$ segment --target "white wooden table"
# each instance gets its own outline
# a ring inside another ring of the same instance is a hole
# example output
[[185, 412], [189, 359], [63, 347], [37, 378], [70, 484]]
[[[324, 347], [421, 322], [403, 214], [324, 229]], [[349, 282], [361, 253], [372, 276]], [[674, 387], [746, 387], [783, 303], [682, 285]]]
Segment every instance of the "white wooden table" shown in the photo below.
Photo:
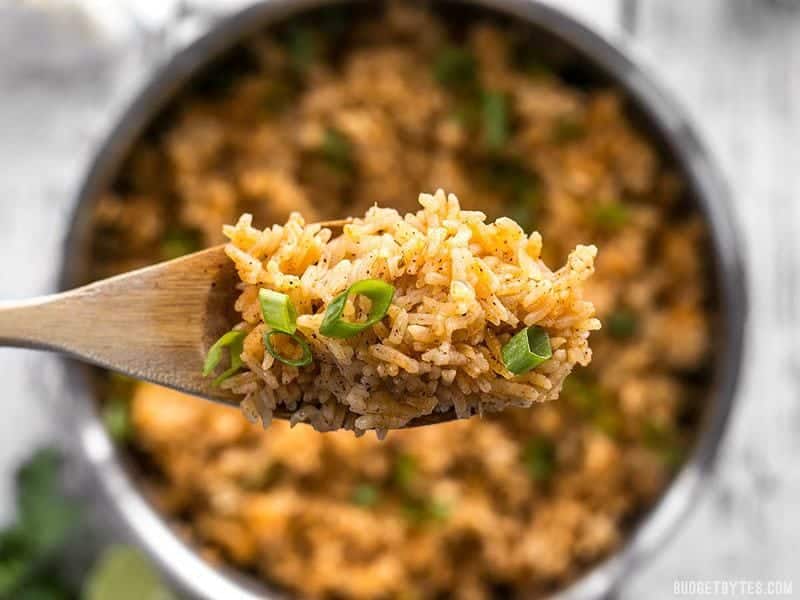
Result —
[[[697, 509], [666, 550], [624, 587], [623, 598], [672, 598], [675, 579], [793, 579], [795, 594], [800, 597], [800, 559], [795, 548], [800, 542], [800, 236], [800, 1], [787, 0], [550, 0], [628, 45], [684, 104], [727, 175], [746, 244], [750, 279], [751, 309], [748, 351], [740, 398], [718, 471]], [[0, 298], [21, 298], [54, 289], [67, 220], [77, 188], [96, 145], [132, 93], [172, 47], [202, 29], [204, 19], [180, 19], [177, 0], [28, 0], [0, 0]], [[0, 349], [0, 372], [5, 393], [0, 428], [0, 522], [11, 516], [11, 476], [15, 464], [35, 446], [60, 435], [58, 398], [61, 391], [57, 365], [50, 356]], [[187, 5], [221, 13], [244, 4], [245, 0], [195, 0]], [[179, 23], [164, 34], [164, 22]]]

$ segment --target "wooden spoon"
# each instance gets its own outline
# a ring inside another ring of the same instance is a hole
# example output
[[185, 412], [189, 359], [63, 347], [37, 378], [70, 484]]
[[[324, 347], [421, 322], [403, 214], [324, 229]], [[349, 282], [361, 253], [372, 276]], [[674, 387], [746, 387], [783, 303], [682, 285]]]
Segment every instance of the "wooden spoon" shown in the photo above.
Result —
[[[212, 378], [204, 378], [200, 372], [209, 346], [240, 320], [233, 308], [236, 295], [237, 276], [233, 263], [224, 253], [224, 245], [96, 282], [78, 289], [19, 302], [0, 302], [0, 345], [54, 351], [139, 379], [145, 380], [210, 400], [237, 406], [240, 399], [231, 393], [211, 386]], [[422, 425], [452, 420], [454, 413], [433, 414], [417, 418], [406, 426]], [[329, 221], [319, 225], [334, 228], [343, 226], [348, 221]], [[273, 417], [287, 419], [290, 415], [286, 410], [277, 410]]]

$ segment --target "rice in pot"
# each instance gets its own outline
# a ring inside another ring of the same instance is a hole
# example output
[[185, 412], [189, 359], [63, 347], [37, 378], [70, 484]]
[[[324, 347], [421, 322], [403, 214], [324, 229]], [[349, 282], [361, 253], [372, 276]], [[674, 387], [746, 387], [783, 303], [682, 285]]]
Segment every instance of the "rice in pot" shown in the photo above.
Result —
[[[310, 15], [258, 34], [175, 103], [165, 120], [137, 145], [115, 185], [97, 206], [92, 277], [103, 277], [225, 241], [221, 228], [247, 211], [259, 228], [286, 221], [294, 210], [315, 221], [365, 213], [374, 202], [405, 212], [415, 210], [417, 192], [442, 187], [457, 194], [464, 208], [484, 211], [491, 220], [504, 215], [542, 234], [544, 263], [559, 266], [577, 245], [595, 242], [601, 249], [585, 291], [604, 327], [592, 334], [593, 362], [568, 376], [557, 401], [446, 424], [391, 432], [385, 441], [276, 422], [266, 431], [249, 423], [236, 411], [146, 384], [103, 378], [102, 408], [117, 421], [121, 404], [131, 423], [116, 439], [127, 449], [139, 483], [161, 513], [210, 563], [239, 568], [292, 596], [313, 598], [406, 599], [548, 597], [615, 552], [659, 497], [691, 448], [708, 392], [710, 340], [714, 339], [715, 309], [704, 222], [682, 192], [682, 182], [650, 138], [634, 127], [624, 94], [608, 84], [580, 78], [580, 65], [548, 57], [525, 25], [449, 12], [442, 16], [427, 4], [406, 1]], [[486, 90], [496, 117], [498, 91], [506, 98], [507, 140], [489, 148], [469, 91]]]

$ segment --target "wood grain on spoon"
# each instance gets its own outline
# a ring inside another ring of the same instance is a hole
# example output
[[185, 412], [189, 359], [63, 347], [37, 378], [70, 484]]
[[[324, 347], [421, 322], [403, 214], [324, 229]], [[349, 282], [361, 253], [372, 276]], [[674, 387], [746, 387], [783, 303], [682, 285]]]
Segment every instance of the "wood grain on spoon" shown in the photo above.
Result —
[[94, 364], [183, 391], [226, 403], [234, 403], [233, 396], [210, 385], [210, 379], [202, 378], [201, 371], [204, 354], [215, 340], [237, 322], [233, 307], [236, 278], [235, 270], [222, 245], [211, 249], [97, 282], [71, 291], [17, 303], [0, 303], [0, 344], [62, 352]]
[[[239, 401], [233, 394], [212, 386], [212, 378], [202, 377], [201, 370], [207, 350], [221, 336], [240, 320], [234, 310], [237, 278], [233, 264], [224, 253], [224, 245], [104, 280], [70, 291], [19, 302], [0, 302], [0, 346], [12, 346], [60, 352], [99, 366], [214, 401], [237, 406]], [[408, 426], [435, 423], [453, 419], [453, 413], [438, 413], [414, 419]], [[320, 224], [327, 227], [341, 227], [347, 221], [328, 221]], [[273, 416], [287, 419], [288, 412], [277, 410]]]

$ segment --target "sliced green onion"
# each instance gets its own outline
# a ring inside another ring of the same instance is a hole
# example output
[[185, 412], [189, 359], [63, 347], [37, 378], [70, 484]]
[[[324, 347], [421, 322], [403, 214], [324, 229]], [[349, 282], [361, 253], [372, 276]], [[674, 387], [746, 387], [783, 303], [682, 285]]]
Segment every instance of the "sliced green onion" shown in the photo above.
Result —
[[325, 136], [320, 150], [323, 157], [329, 165], [338, 171], [345, 173], [352, 173], [355, 168], [353, 145], [347, 136], [336, 128], [330, 128], [325, 132]]
[[[312, 361], [312, 355], [309, 347], [305, 340], [296, 334], [296, 328], [297, 313], [293, 304], [287, 295], [267, 289], [260, 289], [259, 294], [259, 301], [264, 322], [272, 329], [264, 334], [264, 341], [265, 349], [276, 359], [285, 364], [298, 367], [309, 365]], [[302, 352], [300, 359], [292, 359], [281, 355], [273, 346], [271, 338], [279, 334], [288, 336], [297, 343]]]
[[617, 439], [622, 428], [622, 421], [618, 410], [613, 406], [607, 406], [595, 414], [592, 418], [591, 422], [592, 426], [603, 433], [610, 438]]
[[592, 212], [591, 216], [597, 226], [609, 230], [615, 230], [624, 226], [628, 223], [630, 216], [628, 208], [624, 204], [617, 202], [610, 203], [596, 206]]
[[[324, 318], [320, 328], [320, 333], [324, 336], [343, 339], [352, 337], [381, 320], [386, 314], [393, 298], [395, 290], [393, 286], [381, 280], [373, 279], [358, 281], [333, 299], [326, 310]], [[342, 318], [347, 299], [351, 294], [364, 296], [371, 300], [372, 304], [366, 320], [362, 322], [349, 322]]]
[[443, 49], [436, 59], [434, 66], [434, 75], [438, 82], [445, 86], [457, 89], [474, 86], [477, 80], [477, 61], [468, 50], [456, 47], [448, 47]]
[[167, 231], [161, 244], [161, 256], [166, 260], [171, 260], [202, 249], [202, 236], [200, 232], [196, 230], [183, 228], [174, 228]]
[[509, 114], [506, 96], [500, 92], [492, 91], [484, 93], [482, 101], [482, 108], [483, 124], [486, 143], [490, 150], [497, 150], [503, 147], [507, 142], [509, 135]]
[[657, 454], [667, 466], [676, 467], [680, 465], [685, 459], [686, 449], [678, 433], [673, 426], [658, 423], [649, 419], [644, 422], [642, 429], [643, 442], [645, 446]]
[[293, 27], [288, 33], [288, 49], [292, 65], [298, 73], [304, 74], [317, 60], [320, 48], [316, 37], [314, 31], [307, 27]]
[[448, 504], [434, 498], [422, 498], [408, 497], [404, 503], [403, 508], [405, 517], [412, 523], [416, 525], [426, 525], [446, 522], [449, 518], [453, 508]]
[[295, 307], [289, 297], [285, 294], [267, 289], [261, 289], [259, 292], [259, 302], [264, 323], [268, 325], [271, 329], [289, 334], [294, 334], [297, 328], [296, 324], [297, 314]]
[[[312, 362], [312, 355], [309, 347], [305, 340], [295, 333], [291, 333], [275, 330], [273, 330], [265, 333], [263, 339], [266, 351], [277, 360], [287, 365], [296, 367], [305, 366]], [[295, 341], [302, 350], [302, 356], [298, 359], [294, 359], [280, 355], [272, 345], [271, 338], [276, 335], [285, 335]]]
[[414, 524], [420, 525], [426, 521], [426, 505], [424, 501], [411, 498], [407, 498], [403, 504], [403, 512], [406, 519]]
[[434, 499], [428, 504], [428, 513], [431, 520], [441, 522], [448, 520], [452, 512], [450, 504]]
[[548, 335], [545, 330], [537, 326], [531, 326], [515, 334], [511, 339], [502, 349], [503, 363], [508, 370], [517, 375], [527, 372], [551, 358], [552, 352]]
[[619, 339], [625, 339], [633, 336], [637, 328], [637, 319], [635, 314], [629, 310], [623, 309], [619, 309], [608, 316], [606, 322], [608, 330], [612, 337]]
[[243, 349], [243, 344], [246, 333], [242, 331], [230, 331], [222, 336], [212, 345], [207, 354], [203, 369], [203, 376], [209, 376], [221, 361], [223, 348], [228, 348], [230, 356], [230, 367], [213, 381], [213, 385], [217, 386], [237, 372], [244, 365], [241, 356]]
[[393, 478], [395, 483], [401, 488], [406, 489], [410, 487], [416, 478], [418, 469], [417, 462], [415, 458], [411, 455], [403, 453], [397, 456], [393, 469]]
[[352, 501], [356, 505], [364, 507], [370, 507], [375, 505], [379, 499], [379, 491], [375, 486], [368, 484], [360, 484], [353, 490]]
[[604, 397], [603, 391], [595, 381], [583, 377], [578, 373], [572, 373], [564, 380], [562, 391], [562, 396], [566, 399], [569, 404], [573, 405], [580, 415], [587, 418], [591, 417], [606, 403]]
[[555, 469], [556, 463], [556, 455], [555, 448], [552, 442], [546, 438], [536, 437], [531, 439], [525, 447], [522, 454], [522, 461], [531, 478], [536, 481], [545, 481], [551, 477]]

